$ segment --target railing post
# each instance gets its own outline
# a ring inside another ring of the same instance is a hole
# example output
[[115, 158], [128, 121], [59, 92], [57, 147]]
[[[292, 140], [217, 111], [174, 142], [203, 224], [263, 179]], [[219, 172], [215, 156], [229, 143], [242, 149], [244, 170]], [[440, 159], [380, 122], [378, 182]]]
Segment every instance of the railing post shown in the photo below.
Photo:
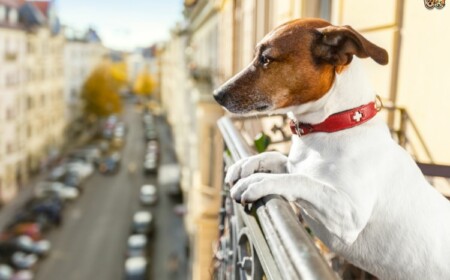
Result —
[[404, 148], [406, 148], [407, 141], [406, 132], [408, 117], [406, 110], [404, 108], [400, 108], [399, 110], [400, 114], [400, 119], [399, 135], [399, 145], [403, 147]]

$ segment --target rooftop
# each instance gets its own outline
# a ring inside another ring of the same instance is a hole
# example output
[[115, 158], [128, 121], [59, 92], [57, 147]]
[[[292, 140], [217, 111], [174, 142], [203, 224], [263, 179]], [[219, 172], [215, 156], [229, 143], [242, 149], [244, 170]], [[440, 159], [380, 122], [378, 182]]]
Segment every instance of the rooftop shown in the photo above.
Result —
[[17, 8], [19, 7], [21, 3], [17, 0], [0, 0], [0, 5], [4, 5], [5, 6]]

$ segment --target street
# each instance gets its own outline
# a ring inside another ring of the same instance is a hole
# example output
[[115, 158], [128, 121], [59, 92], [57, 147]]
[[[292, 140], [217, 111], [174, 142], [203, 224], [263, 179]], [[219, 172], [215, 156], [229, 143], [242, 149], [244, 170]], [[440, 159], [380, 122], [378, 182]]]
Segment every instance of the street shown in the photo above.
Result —
[[[124, 109], [124, 120], [128, 128], [125, 145], [122, 152], [121, 170], [115, 175], [104, 175], [96, 173], [85, 183], [83, 195], [65, 209], [64, 222], [61, 228], [53, 231], [49, 236], [53, 248], [50, 256], [40, 263], [37, 273], [37, 279], [44, 280], [103, 280], [123, 279], [123, 271], [127, 239], [130, 233], [131, 221], [133, 213], [140, 208], [139, 201], [139, 187], [145, 183], [155, 184], [159, 191], [159, 201], [157, 205], [148, 208], [153, 213], [155, 222], [155, 231], [150, 240], [151, 256], [149, 263], [150, 269], [150, 279], [185, 279], [186, 271], [186, 239], [183, 227], [182, 217], [175, 214], [172, 208], [180, 202], [167, 195], [167, 185], [158, 185], [157, 175], [143, 176], [142, 168], [145, 146], [141, 115], [132, 105], [127, 105]], [[176, 162], [169, 127], [162, 118], [156, 118], [160, 147], [160, 170], [167, 166], [173, 166]], [[172, 263], [176, 255], [176, 272], [168, 271]], [[134, 164], [135, 168], [128, 168]]]

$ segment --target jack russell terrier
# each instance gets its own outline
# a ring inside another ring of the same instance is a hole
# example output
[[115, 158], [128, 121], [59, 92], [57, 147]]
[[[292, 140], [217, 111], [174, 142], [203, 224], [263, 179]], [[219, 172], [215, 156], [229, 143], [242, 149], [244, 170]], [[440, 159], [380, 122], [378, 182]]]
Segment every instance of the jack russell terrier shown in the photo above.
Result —
[[388, 64], [388, 55], [386, 51], [370, 42], [349, 26], [334, 26], [320, 19], [299, 19], [281, 25], [263, 38], [256, 48], [256, 55], [251, 64], [215, 91], [214, 96], [217, 102], [233, 113], [266, 112], [289, 113], [294, 119], [291, 123], [291, 129], [294, 133], [291, 149], [288, 157], [276, 152], [268, 152], [240, 160], [230, 167], [224, 182], [232, 185], [231, 196], [242, 203], [252, 202], [270, 194], [278, 194], [299, 205], [305, 220], [315, 234], [332, 250], [354, 264], [382, 279], [450, 279], [450, 203], [428, 183], [410, 155], [391, 138], [390, 132], [384, 121], [376, 116], [377, 110], [374, 91], [365, 75], [359, 58], [370, 58], [382, 65]]

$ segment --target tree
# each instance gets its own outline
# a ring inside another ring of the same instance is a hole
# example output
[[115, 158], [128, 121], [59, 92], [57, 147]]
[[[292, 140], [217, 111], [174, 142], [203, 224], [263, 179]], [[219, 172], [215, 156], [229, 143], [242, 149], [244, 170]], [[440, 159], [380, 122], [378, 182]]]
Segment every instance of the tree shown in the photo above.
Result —
[[148, 71], [146, 67], [145, 67], [143, 71], [141, 71], [137, 77], [134, 84], [133, 89], [136, 94], [145, 96], [149, 96], [152, 94], [155, 87], [155, 83], [153, 78], [151, 74]]
[[120, 113], [122, 109], [122, 102], [119, 95], [119, 90], [126, 81], [126, 68], [124, 63], [113, 63], [109, 61], [102, 61], [93, 71], [86, 80], [82, 89], [82, 97], [84, 104], [85, 113], [89, 116], [93, 115], [99, 117], [104, 117], [113, 114]]

